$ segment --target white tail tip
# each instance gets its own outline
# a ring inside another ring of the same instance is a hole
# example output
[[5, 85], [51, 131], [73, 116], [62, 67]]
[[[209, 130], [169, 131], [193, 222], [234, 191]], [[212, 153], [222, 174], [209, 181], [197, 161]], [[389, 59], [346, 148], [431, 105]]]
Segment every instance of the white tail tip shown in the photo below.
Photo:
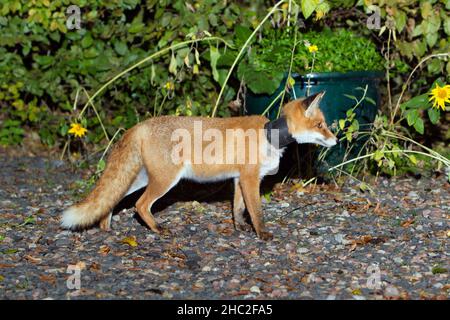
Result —
[[83, 216], [79, 209], [75, 207], [70, 207], [63, 212], [61, 219], [61, 226], [66, 229], [72, 229], [78, 227], [82, 222]]

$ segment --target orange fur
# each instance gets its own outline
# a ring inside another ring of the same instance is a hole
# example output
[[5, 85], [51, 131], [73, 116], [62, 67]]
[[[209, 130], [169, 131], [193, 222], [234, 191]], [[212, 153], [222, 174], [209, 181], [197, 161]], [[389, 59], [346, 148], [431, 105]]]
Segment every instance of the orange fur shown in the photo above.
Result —
[[[160, 230], [151, 212], [153, 203], [171, 189], [182, 178], [191, 178], [198, 181], [211, 181], [219, 179], [235, 178], [235, 189], [233, 214], [236, 228], [244, 230], [252, 229], [244, 223], [243, 212], [247, 208], [255, 231], [261, 239], [268, 239], [272, 237], [265, 229], [262, 216], [259, 187], [261, 179], [272, 166], [277, 166], [281, 152], [273, 158], [268, 157], [264, 150], [270, 147], [265, 137], [257, 140], [253, 137], [246, 139], [244, 144], [237, 144], [236, 141], [224, 138], [216, 154], [225, 152], [227, 145], [233, 145], [236, 149], [232, 163], [195, 163], [194, 154], [185, 157], [182, 163], [174, 163], [169, 155], [178, 142], [171, 140], [173, 132], [178, 129], [184, 129], [193, 134], [195, 121], [201, 121], [204, 130], [214, 129], [226, 138], [226, 129], [243, 130], [263, 130], [267, 120], [264, 116], [254, 116], [227, 118], [208, 118], [163, 116], [149, 119], [128, 130], [112, 150], [103, 174], [92, 191], [85, 200], [69, 208], [63, 213], [62, 226], [68, 228], [83, 228], [99, 222], [102, 229], [109, 229], [112, 209], [125, 194], [143, 166], [148, 176], [148, 185], [136, 204], [137, 212], [150, 229], [156, 232]], [[303, 105], [302, 100], [296, 100], [287, 104], [283, 109], [283, 113], [287, 120], [289, 133], [303, 138], [310, 134], [334, 141], [335, 137], [326, 126], [322, 112], [317, 108], [309, 110], [312, 116], [305, 116], [307, 107]], [[251, 162], [252, 155], [248, 151], [251, 143], [255, 143], [257, 147], [257, 162]], [[243, 154], [245, 161], [240, 163], [237, 159]], [[207, 148], [208, 142], [203, 140], [202, 147]]]

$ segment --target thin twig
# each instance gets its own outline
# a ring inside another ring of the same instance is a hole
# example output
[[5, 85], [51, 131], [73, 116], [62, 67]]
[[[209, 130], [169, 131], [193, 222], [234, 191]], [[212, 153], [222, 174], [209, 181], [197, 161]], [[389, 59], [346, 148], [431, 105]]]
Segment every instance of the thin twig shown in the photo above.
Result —
[[245, 50], [258, 31], [262, 26], [277, 9], [280, 5], [286, 1], [287, 0], [282, 0], [277, 3], [274, 6], [261, 22], [259, 24], [255, 29], [251, 35], [249, 36], [239, 52], [228, 72], [228, 73], [222, 86], [218, 96], [214, 107], [212, 112], [211, 117], [215, 117], [218, 107], [226, 86], [231, 75], [234, 69]]

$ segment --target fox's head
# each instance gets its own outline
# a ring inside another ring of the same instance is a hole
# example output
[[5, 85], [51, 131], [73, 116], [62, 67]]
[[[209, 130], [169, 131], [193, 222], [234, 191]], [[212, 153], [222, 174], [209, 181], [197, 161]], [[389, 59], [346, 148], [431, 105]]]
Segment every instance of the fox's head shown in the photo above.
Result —
[[320, 102], [325, 94], [324, 91], [305, 98], [296, 100], [290, 102], [284, 107], [283, 112], [287, 122], [289, 132], [298, 143], [313, 143], [328, 147], [336, 146], [337, 139], [327, 126], [324, 115], [323, 114], [319, 107]]

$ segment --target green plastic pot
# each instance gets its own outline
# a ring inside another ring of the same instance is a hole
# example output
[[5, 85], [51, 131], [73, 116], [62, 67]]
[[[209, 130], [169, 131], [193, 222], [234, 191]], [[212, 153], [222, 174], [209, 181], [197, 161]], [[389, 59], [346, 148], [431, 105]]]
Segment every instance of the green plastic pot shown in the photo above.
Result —
[[[355, 109], [356, 117], [360, 125], [360, 130], [370, 127], [376, 116], [380, 103], [380, 94], [379, 85], [384, 76], [384, 72], [370, 71], [359, 71], [343, 73], [334, 72], [326, 73], [312, 73], [307, 76], [303, 76], [299, 74], [292, 74], [292, 78], [296, 81], [293, 88], [290, 93], [286, 95], [288, 99], [302, 98], [306, 96], [308, 88], [308, 76], [309, 78], [309, 95], [325, 90], [326, 93], [321, 103], [321, 109], [325, 116], [327, 124], [330, 125], [337, 120], [346, 118], [346, 112], [355, 106], [355, 100], [348, 96], [353, 96], [359, 99], [363, 96], [364, 91], [360, 89], [367, 87], [366, 99]], [[276, 92], [271, 96], [262, 94], [256, 95], [249, 90], [247, 91], [246, 100], [246, 114], [262, 114], [270, 105], [283, 89], [288, 75], [285, 76]], [[316, 167], [321, 171], [325, 171], [329, 167], [341, 163], [344, 159], [346, 151], [348, 146], [341, 143], [339, 143], [328, 151], [323, 161]], [[366, 139], [360, 138], [355, 140], [351, 153], [347, 155], [347, 159], [357, 155]], [[269, 119], [274, 120], [278, 115], [281, 97], [272, 106], [270, 110], [265, 114]], [[375, 104], [368, 102], [373, 100]]]

